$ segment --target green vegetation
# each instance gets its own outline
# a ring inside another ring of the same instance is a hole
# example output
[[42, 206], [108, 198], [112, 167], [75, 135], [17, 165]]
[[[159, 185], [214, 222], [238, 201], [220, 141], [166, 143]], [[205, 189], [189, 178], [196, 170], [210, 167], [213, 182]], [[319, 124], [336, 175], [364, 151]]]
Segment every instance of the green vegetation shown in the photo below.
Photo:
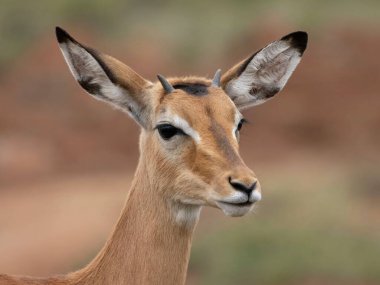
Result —
[[380, 281], [380, 252], [379, 231], [374, 232], [372, 228], [361, 223], [361, 206], [368, 207], [365, 202], [355, 201], [349, 188], [341, 181], [325, 181], [311, 187], [306, 181], [301, 185], [290, 186], [289, 179], [278, 177], [275, 181], [282, 182], [276, 185], [266, 185], [263, 203], [256, 214], [219, 228], [206, 235], [201, 234], [195, 239], [190, 266], [190, 273], [198, 277], [196, 284], [301, 284], [306, 280], [314, 279], [320, 282], [327, 281], [340, 284], [371, 282], [376, 283]]
[[380, 281], [379, 264], [380, 245], [378, 241], [365, 236], [357, 235], [336, 229], [327, 228], [318, 230], [312, 228], [300, 230], [293, 227], [278, 227], [265, 225], [264, 222], [253, 223], [246, 223], [244, 227], [239, 226], [216, 232], [195, 243], [190, 270], [201, 277], [199, 284], [293, 284], [301, 281], [306, 278], [316, 278], [320, 280], [351, 281], [355, 280]]
[[204, 50], [215, 50], [222, 52], [219, 46], [226, 41], [232, 41], [237, 38], [248, 29], [253, 30], [263, 25], [267, 25], [268, 20], [273, 21], [284, 21], [294, 27], [311, 28], [321, 24], [335, 24], [339, 20], [352, 22], [357, 20], [372, 21], [377, 21], [380, 8], [380, 2], [371, 0], [359, 1], [348, 0], [328, 1], [297, 1], [293, 0], [277, 1], [272, 0], [264, 1], [249, 1], [245, 0], [233, 1], [203, 1], [199, 0], [187, 1], [132, 1], [114, 0], [106, 1], [96, 0], [88, 1], [82, 0], [26, 1], [2, 0], [0, 12], [0, 33], [1, 37], [0, 54], [0, 63], [1, 69], [6, 68], [4, 64], [16, 56], [35, 40], [44, 35], [50, 34], [56, 25], [71, 27], [81, 27], [91, 31], [101, 33], [101, 38], [116, 39], [127, 39], [144, 36], [149, 37], [156, 37], [163, 41], [167, 41], [174, 44], [173, 49], [177, 56], [190, 63], [193, 58], [197, 56]]

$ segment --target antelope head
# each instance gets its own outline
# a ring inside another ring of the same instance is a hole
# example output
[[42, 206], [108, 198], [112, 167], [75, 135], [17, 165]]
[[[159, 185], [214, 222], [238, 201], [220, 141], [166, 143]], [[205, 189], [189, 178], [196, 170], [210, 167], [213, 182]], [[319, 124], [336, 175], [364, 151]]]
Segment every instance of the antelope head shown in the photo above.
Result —
[[228, 216], [242, 216], [249, 212], [255, 203], [261, 199], [261, 190], [260, 185], [253, 171], [247, 167], [239, 154], [239, 134], [245, 122], [241, 111], [265, 102], [270, 99], [282, 89], [300, 61], [307, 44], [307, 34], [303, 32], [292, 33], [270, 44], [239, 63], [223, 74], [218, 70], [212, 80], [196, 77], [166, 78], [160, 75], [155, 83], [148, 81], [121, 62], [108, 55], [96, 51], [79, 43], [63, 30], [57, 27], [56, 34], [63, 55], [74, 77], [87, 92], [95, 98], [106, 102], [127, 113], [141, 126], [140, 147], [141, 152], [140, 163], [148, 173], [152, 183], [157, 186], [160, 196], [177, 205], [198, 207], [204, 205], [220, 208]]

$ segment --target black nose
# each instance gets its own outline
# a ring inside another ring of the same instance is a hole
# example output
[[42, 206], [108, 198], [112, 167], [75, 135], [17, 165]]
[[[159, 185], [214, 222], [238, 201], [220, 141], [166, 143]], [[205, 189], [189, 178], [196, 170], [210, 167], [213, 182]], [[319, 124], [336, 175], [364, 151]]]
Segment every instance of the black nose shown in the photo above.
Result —
[[234, 189], [242, 192], [247, 193], [248, 197], [255, 189], [257, 184], [257, 180], [250, 185], [248, 186], [236, 180], [232, 180], [230, 176], [228, 179], [230, 184]]

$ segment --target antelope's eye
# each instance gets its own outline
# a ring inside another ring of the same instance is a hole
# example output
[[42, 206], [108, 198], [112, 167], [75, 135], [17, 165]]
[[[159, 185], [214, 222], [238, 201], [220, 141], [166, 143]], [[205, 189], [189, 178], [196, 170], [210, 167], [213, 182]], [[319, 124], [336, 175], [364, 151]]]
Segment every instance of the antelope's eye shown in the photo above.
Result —
[[236, 128], [235, 135], [237, 140], [239, 141], [240, 139], [240, 133], [239, 133], [243, 125], [246, 121], [245, 119], [241, 119]]
[[174, 136], [178, 134], [184, 134], [182, 130], [175, 127], [169, 124], [161, 124], [156, 127], [160, 135], [164, 140], [168, 140]]
[[237, 131], [240, 131], [243, 125], [246, 121], [245, 119], [241, 119], [239, 123], [238, 122]]

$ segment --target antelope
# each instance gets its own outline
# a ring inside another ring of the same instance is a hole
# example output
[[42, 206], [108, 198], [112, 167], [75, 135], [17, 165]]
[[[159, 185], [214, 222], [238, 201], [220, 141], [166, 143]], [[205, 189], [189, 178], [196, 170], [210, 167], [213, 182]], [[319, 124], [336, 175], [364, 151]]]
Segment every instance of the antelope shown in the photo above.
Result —
[[154, 83], [142, 77], [126, 65], [112, 57], [81, 44], [62, 29], [57, 26], [56, 34], [60, 49], [71, 72], [80, 85], [94, 98], [106, 102], [130, 115], [141, 127], [139, 143], [140, 158], [124, 208], [111, 236], [96, 257], [84, 269], [65, 275], [41, 279], [36, 278], [0, 275], [0, 284], [92, 285], [145, 284], [171, 284], [176, 285], [185, 283], [193, 233], [199, 218], [202, 206], [210, 206], [222, 210], [225, 215], [236, 217], [246, 215], [261, 198], [261, 187], [253, 171], [248, 168], [239, 155], [239, 133], [246, 120], [240, 111], [266, 102], [282, 89], [300, 61], [307, 44], [307, 33], [299, 31], [287, 35], [273, 42], [237, 64], [222, 75], [219, 69], [212, 80], [200, 77], [179, 77], [167, 78], [158, 74], [158, 81]]

